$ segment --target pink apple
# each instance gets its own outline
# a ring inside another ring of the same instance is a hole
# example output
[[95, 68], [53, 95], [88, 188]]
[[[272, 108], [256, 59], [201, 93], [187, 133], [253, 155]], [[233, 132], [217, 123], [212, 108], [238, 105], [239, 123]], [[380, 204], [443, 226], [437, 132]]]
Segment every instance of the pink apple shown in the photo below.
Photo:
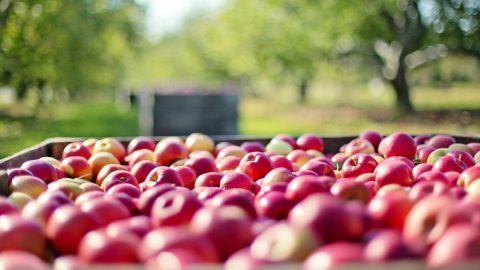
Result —
[[188, 158], [188, 151], [184, 144], [180, 141], [169, 139], [164, 139], [158, 143], [154, 151], [154, 161], [157, 165], [162, 166], [168, 166], [176, 161]]
[[144, 182], [150, 172], [158, 166], [153, 162], [144, 160], [145, 161], [140, 161], [133, 166], [130, 171], [132, 175], [136, 178], [139, 184]]
[[447, 155], [441, 157], [435, 162], [433, 166], [433, 170], [445, 173], [446, 172], [450, 171], [454, 171], [460, 173], [461, 173], [468, 168], [466, 164], [462, 161], [458, 159], [453, 156], [447, 154]]
[[180, 176], [177, 171], [171, 168], [164, 166], [159, 166], [154, 169], [150, 172], [141, 186], [142, 191], [149, 189], [156, 186], [168, 183], [168, 184], [172, 184], [176, 186], [183, 186]]
[[294, 168], [292, 162], [282, 155], [274, 155], [270, 157], [272, 161], [273, 168], [285, 168], [291, 171], [294, 171]]
[[430, 135], [422, 134], [415, 136], [414, 139], [415, 143], [417, 146], [420, 145], [424, 144], [430, 139]]
[[131, 168], [137, 163], [144, 160], [153, 162], [154, 158], [154, 153], [152, 150], [146, 149], [141, 149], [136, 151], [125, 157], [125, 162], [129, 163], [128, 164], [128, 167]]
[[416, 150], [416, 146], [415, 142], [412, 137], [407, 134], [399, 132], [396, 132], [387, 137], [382, 140], [381, 154], [386, 158], [393, 156], [402, 156], [412, 160], [415, 158]]
[[95, 231], [88, 232], [82, 239], [79, 245], [78, 256], [84, 261], [88, 263], [107, 264], [117, 264], [136, 263], [137, 261], [136, 248], [138, 244], [138, 238], [132, 237], [132, 235], [111, 236], [106, 233], [105, 230], [93, 230]]
[[152, 138], [143, 136], [133, 138], [128, 144], [127, 149], [127, 154], [129, 154], [129, 155], [134, 152], [141, 149], [147, 149], [152, 151], [155, 149], [156, 145]]
[[338, 153], [334, 155], [333, 154], [332, 159], [331, 157], [332, 162], [336, 163], [341, 168], [344, 163], [350, 156], [344, 153]]
[[96, 176], [96, 181], [95, 181], [97, 185], [101, 186], [105, 178], [110, 174], [116, 171], [128, 171], [128, 170], [127, 166], [122, 165], [118, 164], [108, 164], [104, 166], [103, 166]]
[[218, 169], [222, 172], [227, 171], [232, 171], [236, 169], [240, 163], [241, 159], [239, 157], [235, 156], [228, 156], [216, 162], [217, 164]]
[[452, 156], [457, 160], [464, 162], [467, 167], [471, 167], [475, 165], [475, 161], [472, 155], [469, 153], [465, 151], [459, 150], [451, 150], [450, 153], [446, 154]]
[[47, 264], [43, 261], [37, 256], [29, 252], [14, 250], [6, 251], [0, 253], [0, 269], [9, 270], [23, 269], [36, 270], [45, 270], [50, 269]]
[[113, 138], [105, 138], [96, 142], [93, 149], [92, 154], [97, 153], [103, 152], [107, 152], [113, 154], [118, 161], [123, 162], [127, 154], [125, 146], [117, 139]]
[[324, 142], [322, 138], [314, 134], [307, 133], [302, 135], [298, 138], [296, 142], [297, 142], [298, 148], [306, 151], [311, 149], [316, 150], [323, 153], [324, 151]]
[[82, 269], [86, 267], [86, 262], [82, 261], [78, 256], [74, 255], [64, 255], [62, 256], [56, 257], [53, 263], [53, 270], [69, 270]]
[[387, 228], [391, 228], [401, 230], [403, 227], [406, 219], [408, 215], [414, 204], [408, 197], [406, 193], [398, 191], [392, 191], [382, 196], [376, 195], [369, 203], [367, 207], [367, 211], [370, 217], [376, 222]]
[[132, 234], [136, 236], [140, 239], [142, 238], [153, 229], [153, 225], [151, 220], [148, 216], [140, 215], [136, 216], [130, 218], [116, 221], [109, 224], [105, 229], [107, 234], [111, 236], [121, 236], [125, 234]]
[[374, 147], [377, 150], [380, 143], [383, 138], [383, 136], [379, 133], [375, 131], [371, 130], [369, 130], [362, 132], [359, 136], [359, 138], [365, 139], [369, 141]]
[[436, 135], [435, 135], [432, 137], [427, 141], [427, 145], [428, 145], [437, 149], [440, 148], [448, 148], [451, 144], [455, 143], [455, 139], [451, 136], [447, 135], [440, 134]]
[[286, 156], [289, 161], [290, 159], [290, 161], [298, 166], [302, 166], [303, 165], [313, 157], [304, 150], [300, 149], [296, 149], [292, 151]]
[[239, 146], [234, 145], [230, 145], [225, 147], [219, 151], [216, 157], [217, 161], [220, 161], [226, 157], [230, 156], [234, 156], [240, 158], [240, 159], [247, 154], [247, 151], [246, 151]]
[[448, 194], [449, 192], [449, 187], [445, 182], [424, 180], [425, 181], [420, 181], [413, 186], [412, 187], [409, 191], [409, 198], [413, 201], [417, 202], [426, 197], [430, 195], [439, 195]]
[[103, 190], [107, 192], [108, 190], [116, 185], [126, 183], [134, 186], [138, 188], [139, 184], [137, 180], [130, 172], [126, 171], [119, 170], [111, 173], [103, 180], [101, 187]]
[[274, 140], [278, 140], [283, 141], [289, 144], [292, 148], [293, 149], [297, 149], [298, 147], [297, 143], [296, 142], [295, 138], [289, 135], [283, 134], [278, 134], [271, 139]]
[[251, 178], [247, 175], [243, 173], [239, 172], [229, 172], [231, 173], [226, 173], [221, 179], [220, 184], [220, 188], [226, 189], [237, 188], [241, 188], [250, 191], [254, 190], [253, 189], [253, 182]]
[[368, 203], [372, 196], [369, 190], [363, 183], [356, 181], [348, 179], [340, 179], [332, 185], [330, 189], [330, 193], [335, 196], [342, 198], [346, 200], [356, 200], [364, 204]]
[[62, 157], [62, 159], [64, 159], [71, 156], [79, 156], [84, 158], [88, 160], [91, 156], [91, 150], [85, 145], [81, 142], [74, 142], [67, 144], [63, 150]]
[[108, 188], [107, 193], [108, 194], [123, 193], [133, 198], [139, 198], [141, 194], [141, 192], [138, 186], [130, 184], [131, 183], [118, 183]]
[[158, 197], [167, 192], [172, 191], [176, 188], [173, 184], [167, 184], [169, 183], [165, 184], [161, 184], [157, 186], [151, 188], [147, 190], [142, 193], [137, 204], [138, 208], [142, 214], [149, 216], [150, 216], [151, 212], [151, 209], [154, 203], [154, 202]]
[[345, 161], [342, 167], [341, 175], [343, 178], [352, 177], [356, 177], [362, 174], [367, 173], [373, 173], [378, 164], [377, 162], [371, 155], [362, 153], [358, 153], [353, 155]]
[[272, 170], [263, 178], [261, 187], [263, 188], [274, 183], [283, 182], [289, 183], [295, 176], [291, 171], [285, 168], [281, 167], [282, 168], [276, 168]]
[[227, 260], [224, 265], [224, 270], [235, 270], [240, 269], [248, 270], [263, 269], [263, 267], [267, 267], [275, 263], [268, 261], [262, 259], [256, 258], [252, 255], [250, 248], [243, 248], [230, 256]]
[[480, 142], [471, 142], [466, 145], [471, 149], [472, 149], [475, 154], [479, 152], [480, 152]]
[[469, 185], [475, 181], [476, 181], [480, 180], [480, 163], [476, 165], [471, 167], [463, 171], [458, 178], [457, 183], [458, 185], [463, 187], [467, 189]]
[[273, 165], [271, 160], [268, 156], [263, 153], [259, 152], [250, 152], [242, 158], [237, 170], [246, 174], [255, 181], [261, 178], [265, 177], [265, 175], [273, 169]]
[[250, 153], [251, 152], [265, 152], [265, 146], [261, 143], [257, 141], [245, 141], [247, 142], [243, 142], [240, 146], [241, 148]]
[[189, 159], [187, 160], [184, 165], [188, 166], [194, 170], [197, 176], [199, 176], [205, 173], [212, 172], [218, 172], [218, 168], [217, 168], [214, 160], [210, 158], [204, 157], [199, 157], [201, 158], [197, 158]]
[[300, 169], [301, 170], [310, 170], [314, 172], [319, 176], [326, 176], [335, 177], [334, 169], [328, 163], [312, 159], [303, 165]]
[[81, 178], [87, 180], [91, 180], [93, 176], [93, 171], [89, 163], [88, 164], [88, 160], [83, 157], [77, 156], [70, 156], [72, 157], [67, 157], [62, 160], [60, 169], [61, 168], [65, 174], [65, 176], [72, 178]]
[[54, 166], [48, 162], [41, 160], [31, 160], [23, 163], [20, 168], [29, 171], [35, 176], [41, 179], [47, 183], [49, 183], [57, 180], [58, 178], [56, 170]]
[[99, 222], [101, 226], [105, 226], [112, 222], [119, 220], [126, 219], [130, 217], [130, 212], [125, 205], [116, 199], [112, 198], [105, 197], [95, 198], [80, 205], [82, 212], [89, 214]]
[[350, 242], [337, 242], [335, 243], [328, 244], [319, 248], [310, 254], [310, 255], [306, 260], [303, 265], [303, 269], [308, 270], [319, 270], [332, 269], [338, 267], [340, 267], [344, 264], [358, 264], [363, 262], [364, 260], [363, 256], [364, 248], [362, 244]]
[[172, 191], [164, 194], [156, 199], [153, 205], [151, 215], [151, 219], [155, 227], [188, 225], [189, 224], [193, 216], [203, 205], [199, 199], [190, 191], [184, 192]]
[[428, 171], [421, 174], [415, 179], [414, 185], [415, 185], [420, 182], [430, 181], [435, 182], [441, 182], [447, 185], [447, 186], [451, 186], [445, 174], [437, 171], [431, 170], [433, 171]]
[[452, 144], [447, 148], [451, 151], [459, 151], [466, 152], [471, 156], [473, 156], [475, 153], [472, 149], [465, 144], [461, 143], [456, 143]]
[[425, 172], [431, 171], [433, 167], [433, 165], [425, 163], [420, 163], [422, 164], [419, 164], [413, 168], [412, 172], [414, 179], [417, 179], [419, 175], [420, 175]]
[[207, 172], [197, 177], [197, 178], [195, 182], [195, 187], [218, 187], [220, 186], [220, 182], [224, 175], [223, 173], [215, 172]]
[[428, 155], [427, 163], [430, 164], [434, 165], [435, 162], [442, 157], [448, 154], [451, 151], [447, 148], [439, 148], [437, 149], [436, 149]]
[[191, 189], [193, 189], [195, 185], [196, 178], [197, 178], [194, 170], [191, 168], [187, 166], [181, 165], [182, 166], [177, 166], [172, 169], [176, 170], [180, 177], [182, 181], [184, 187]]
[[[308, 196], [314, 193], [328, 193], [330, 189], [330, 185], [326, 181], [322, 181], [319, 177], [311, 176], [298, 176], [291, 181], [288, 185], [286, 191], [286, 197], [293, 201], [298, 202], [302, 201], [304, 199]], [[333, 183], [336, 179], [330, 178]]]
[[419, 256], [415, 254], [415, 253], [402, 238], [402, 235], [400, 231], [391, 229], [384, 229], [375, 233], [373, 237], [368, 242], [365, 248], [364, 252], [364, 256], [366, 261], [376, 263], [387, 262], [397, 260], [402, 260], [413, 259]]
[[219, 194], [225, 191], [225, 190], [219, 187], [201, 187], [203, 188], [202, 190], [198, 192], [198, 196], [197, 196], [200, 201], [205, 202], [213, 198]]
[[390, 161], [392, 162], [382, 163], [377, 166], [374, 172], [376, 176], [375, 181], [378, 188], [388, 184], [398, 184], [402, 186], [411, 186], [413, 182], [413, 178], [412, 169], [405, 163], [401, 161]]
[[34, 221], [25, 219], [18, 215], [2, 215], [0, 218], [0, 253], [10, 250], [26, 251], [41, 257], [45, 257], [46, 239], [41, 226]]
[[266, 194], [259, 199], [255, 203], [255, 208], [258, 216], [264, 217], [268, 217], [274, 219], [286, 219], [290, 211], [294, 207], [294, 202], [288, 199], [283, 192], [273, 191]]
[[0, 216], [10, 214], [18, 214], [19, 212], [18, 208], [10, 201], [6, 198], [2, 196], [0, 196]]
[[255, 197], [252, 192], [247, 191], [243, 189], [231, 189], [214, 196], [209, 202], [209, 206], [217, 207], [228, 206], [235, 206], [241, 208], [254, 219], [257, 216], [254, 204]]
[[424, 145], [417, 147], [417, 153], [416, 155], [420, 162], [421, 163], [427, 163], [429, 157], [431, 153], [435, 151], [436, 149], [432, 147]]
[[366, 139], [360, 138], [356, 138], [349, 142], [345, 148], [345, 154], [351, 156], [355, 154], [360, 153], [370, 154], [375, 152], [375, 149], [373, 145]]

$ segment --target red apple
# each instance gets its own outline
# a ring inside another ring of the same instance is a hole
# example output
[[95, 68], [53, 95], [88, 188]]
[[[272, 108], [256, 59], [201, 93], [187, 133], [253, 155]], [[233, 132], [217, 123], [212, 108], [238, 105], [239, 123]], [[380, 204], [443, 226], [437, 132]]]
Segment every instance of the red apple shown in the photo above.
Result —
[[414, 165], [413, 161], [401, 156], [394, 156], [384, 159], [382, 163], [387, 163], [393, 161], [400, 161], [405, 163], [406, 164], [413, 170], [414, 166], [415, 168], [415, 163]]
[[350, 242], [336, 242], [323, 246], [312, 252], [306, 260], [303, 265], [303, 269], [308, 270], [321, 270], [332, 269], [338, 267], [340, 267], [344, 264], [351, 264], [360, 263], [364, 261], [363, 255], [364, 249], [362, 244]]
[[48, 265], [35, 255], [29, 252], [20, 251], [14, 250], [9, 251], [5, 251], [0, 254], [0, 269], [9, 270], [29, 269], [30, 270], [45, 270], [49, 269]]
[[422, 164], [419, 164], [413, 168], [412, 172], [414, 179], [417, 179], [419, 175], [420, 175], [425, 172], [431, 171], [433, 167], [433, 165], [425, 163], [420, 163]]
[[240, 146], [241, 148], [250, 153], [251, 152], [265, 152], [265, 146], [261, 143], [257, 141], [245, 141], [247, 142], [243, 142]]
[[137, 180], [130, 172], [126, 171], [119, 170], [111, 173], [103, 180], [101, 187], [103, 190], [107, 192], [108, 190], [116, 185], [126, 183], [134, 186], [138, 188], [139, 184]]
[[141, 192], [138, 186], [128, 183], [119, 183], [117, 184], [112, 186], [107, 190], [107, 194], [110, 194], [123, 193], [133, 198], [139, 198], [141, 194]]
[[297, 149], [296, 149], [292, 151], [286, 156], [290, 161], [298, 166], [302, 166], [303, 165], [312, 158], [305, 150]]
[[[300, 202], [308, 196], [314, 193], [328, 193], [330, 189], [330, 184], [326, 181], [322, 181], [319, 177], [304, 175], [306, 176], [299, 176], [293, 179], [288, 185], [285, 193], [286, 197], [295, 202]], [[331, 178], [330, 178], [332, 183], [336, 179]]]
[[418, 146], [417, 149], [417, 153], [416, 155], [420, 162], [421, 163], [427, 163], [429, 157], [431, 153], [433, 153], [436, 149], [432, 147], [423, 145], [425, 146]]
[[223, 149], [219, 151], [216, 157], [216, 161], [220, 161], [226, 157], [231, 156], [235, 156], [241, 159], [242, 158], [247, 154], [247, 151], [246, 151], [239, 146], [234, 145], [230, 145], [223, 148]]
[[107, 165], [110, 164], [120, 164], [119, 160], [112, 154], [108, 152], [100, 152], [92, 154], [92, 155], [88, 161], [92, 169], [94, 177], [95, 176], [97, 176], [102, 168]]
[[168, 166], [176, 161], [188, 158], [188, 151], [184, 144], [180, 141], [169, 139], [164, 139], [158, 143], [154, 151], [154, 161], [157, 165], [162, 166]]
[[151, 217], [153, 224], [157, 227], [188, 225], [196, 211], [203, 206], [199, 199], [191, 192], [182, 192], [172, 191], [164, 194], [156, 199], [152, 208]]
[[378, 164], [376, 160], [372, 156], [368, 154], [359, 153], [353, 155], [345, 161], [342, 167], [341, 175], [343, 178], [352, 177], [356, 177], [362, 174], [367, 173], [373, 173]]
[[263, 177], [274, 168], [271, 160], [266, 154], [259, 152], [251, 152], [243, 157], [237, 169], [240, 172], [247, 174], [252, 180], [256, 181]]
[[381, 154], [386, 158], [393, 156], [402, 156], [412, 160], [415, 158], [416, 150], [416, 146], [415, 142], [412, 137], [407, 134], [399, 132], [396, 132], [387, 137], [382, 140]]
[[70, 157], [66, 157], [66, 158], [62, 160], [60, 169], [61, 168], [65, 174], [65, 176], [72, 178], [81, 178], [87, 180], [91, 180], [93, 176], [93, 172], [88, 160], [83, 157], [77, 156], [72, 156]]
[[250, 245], [253, 239], [252, 226], [252, 221], [250, 217], [245, 211], [238, 207], [232, 206], [223, 206], [218, 208], [205, 207], [196, 212], [192, 220], [190, 227], [194, 235], [203, 236], [209, 239], [215, 247], [222, 261], [225, 261], [230, 255], [239, 250]]
[[316, 150], [323, 153], [324, 151], [324, 143], [322, 138], [314, 134], [303, 134], [298, 138], [296, 142], [297, 142], [298, 148], [306, 151], [311, 149]]
[[143, 136], [139, 136], [132, 139], [129, 143], [127, 147], [127, 154], [130, 154], [138, 150], [143, 149], [147, 149], [152, 151], [155, 149], [156, 145], [152, 138]]
[[214, 160], [210, 158], [202, 157], [198, 158], [195, 158], [187, 160], [184, 165], [191, 167], [195, 172], [197, 176], [199, 176], [205, 173], [212, 172], [218, 172], [218, 168], [217, 168]]
[[401, 161], [390, 161], [392, 162], [382, 163], [377, 166], [374, 172], [376, 176], [375, 180], [377, 188], [379, 188], [385, 185], [395, 183], [393, 184], [398, 184], [402, 186], [411, 186], [413, 182], [413, 178], [412, 169], [405, 163]]
[[480, 163], [476, 165], [471, 167], [463, 171], [458, 178], [457, 183], [457, 185], [464, 187], [466, 189], [468, 189], [468, 186], [475, 181], [480, 180]]
[[274, 140], [278, 140], [283, 141], [289, 144], [292, 148], [293, 149], [297, 149], [298, 147], [297, 143], [296, 142], [295, 138], [289, 135], [283, 134], [278, 134], [271, 139]]
[[84, 189], [80, 187], [81, 183], [74, 180], [74, 179], [65, 178], [48, 184], [48, 191], [58, 191], [63, 192], [66, 196], [72, 200], [74, 200], [80, 195], [86, 191]]
[[406, 219], [408, 215], [414, 204], [408, 197], [406, 193], [398, 191], [392, 191], [382, 196], [376, 195], [369, 203], [367, 207], [367, 211], [370, 217], [376, 222], [384, 227], [388, 228], [392, 228], [400, 230], [403, 228]]
[[285, 168], [277, 168], [273, 169], [269, 172], [265, 176], [262, 181], [261, 187], [264, 188], [269, 185], [276, 183], [283, 182], [289, 183], [295, 176], [291, 171]]
[[234, 270], [238, 269], [249, 270], [255, 270], [262, 269], [267, 266], [274, 264], [275, 263], [261, 259], [253, 257], [251, 250], [247, 247], [236, 252], [230, 256], [224, 265], [224, 270]]
[[61, 254], [76, 254], [78, 247], [80, 241], [86, 233], [97, 228], [102, 224], [91, 214], [81, 211], [80, 208], [74, 205], [64, 205], [55, 210], [49, 220], [46, 231], [47, 236], [51, 241], [56, 251]]
[[462, 161], [450, 155], [446, 155], [442, 157], [441, 157], [435, 162], [433, 166], [433, 170], [445, 173], [446, 172], [450, 171], [454, 171], [460, 173], [467, 169], [467, 165]]
[[220, 171], [222, 172], [227, 171], [232, 171], [236, 169], [240, 163], [241, 159], [239, 157], [233, 156], [227, 156], [216, 163], [219, 170]]
[[93, 149], [95, 145], [98, 141], [98, 139], [94, 138], [90, 138], [85, 140], [81, 143], [86, 146], [87, 146], [90, 152], [93, 152]]
[[239, 172], [229, 172], [231, 173], [226, 173], [221, 179], [220, 184], [220, 188], [227, 189], [237, 188], [241, 188], [250, 191], [254, 190], [253, 189], [253, 183], [254, 183], [251, 178], [247, 175], [243, 173]]
[[86, 268], [86, 263], [79, 258], [78, 256], [72, 255], [64, 255], [54, 259], [53, 266], [53, 270], [76, 270]]
[[167, 184], [161, 184], [147, 190], [142, 193], [137, 204], [138, 208], [142, 214], [149, 216], [150, 216], [151, 212], [151, 209], [153, 205], [155, 200], [160, 196], [165, 193], [171, 191], [175, 189], [175, 186], [172, 184]]
[[281, 155], [274, 155], [270, 157], [272, 162], [273, 168], [285, 168], [291, 171], [294, 171], [294, 168], [292, 162], [289, 161], [285, 156]]
[[15, 169], [7, 169], [8, 181], [7, 185], [8, 184], [9, 186], [11, 182], [14, 177], [22, 175], [33, 175], [30, 171], [23, 169], [17, 168], [13, 168]]
[[356, 138], [351, 141], [346, 145], [345, 149], [345, 153], [349, 156], [351, 156], [355, 154], [360, 153], [370, 154], [375, 152], [375, 147], [366, 139], [360, 138]]
[[310, 170], [314, 172], [319, 176], [326, 176], [335, 177], [334, 169], [328, 163], [320, 161], [314, 160], [310, 160], [301, 167], [300, 170]]
[[154, 160], [154, 153], [152, 150], [146, 149], [141, 149], [136, 151], [125, 157], [125, 162], [129, 163], [128, 164], [128, 167], [131, 168], [137, 163], [141, 161], [149, 161], [153, 162]]
[[437, 149], [436, 149], [428, 155], [427, 163], [430, 164], [434, 165], [434, 162], [435, 164], [437, 160], [446, 155], [451, 151], [447, 148], [439, 148]]
[[480, 152], [480, 142], [471, 142], [466, 145], [471, 149], [472, 149], [475, 154], [479, 152]]
[[215, 172], [207, 172], [197, 177], [196, 181], [195, 182], [195, 187], [219, 187], [221, 179], [224, 177], [223, 173]]
[[425, 134], [421, 134], [416, 136], [415, 135], [414, 140], [417, 146], [420, 145], [424, 144], [430, 139], [430, 135]]
[[438, 134], [439, 135], [435, 135], [432, 137], [427, 141], [427, 145], [437, 149], [440, 148], [448, 148], [451, 144], [455, 143], [455, 139], [451, 136], [448, 135]]
[[447, 155], [453, 156], [456, 160], [464, 162], [467, 167], [471, 167], [475, 165], [475, 161], [472, 155], [469, 153], [465, 151], [459, 150], [451, 150]]
[[31, 198], [36, 199], [39, 195], [47, 190], [47, 185], [44, 181], [39, 178], [34, 176], [25, 175], [21, 175], [13, 178], [9, 186], [9, 193], [17, 192], [21, 192], [26, 194], [30, 196]]
[[465, 144], [461, 143], [456, 143], [452, 144], [447, 148], [451, 151], [460, 151], [468, 153], [469, 155], [473, 157], [474, 153], [475, 154], [474, 150], [469, 147]]
[[356, 181], [348, 179], [340, 179], [330, 187], [330, 192], [331, 194], [346, 200], [356, 200], [364, 204], [368, 203], [372, 196], [369, 190], [363, 183]]
[[84, 158], [88, 160], [91, 156], [91, 152], [89, 148], [81, 142], [74, 142], [67, 144], [63, 150], [62, 157], [62, 159], [64, 159], [71, 156], [79, 156]]
[[87, 201], [80, 205], [82, 211], [90, 215], [98, 221], [102, 225], [100, 226], [105, 226], [112, 222], [119, 220], [126, 219], [130, 217], [130, 213], [126, 206], [116, 199], [112, 198], [104, 197], [100, 197]]
[[12, 250], [25, 251], [36, 255], [42, 258], [45, 257], [46, 239], [43, 233], [42, 228], [39, 224], [34, 221], [25, 219], [18, 215], [4, 215], [0, 217], [0, 253], [5, 251]]
[[116, 171], [128, 171], [128, 170], [127, 166], [122, 165], [118, 164], [108, 164], [104, 166], [103, 166], [96, 176], [96, 184], [100, 186], [101, 186], [105, 178], [110, 174]]
[[333, 155], [331, 159], [335, 164], [341, 168], [346, 160], [349, 158], [349, 155], [348, 155], [344, 153], [338, 153], [334, 155]]
[[379, 133], [376, 131], [370, 130], [368, 130], [363, 132], [359, 135], [359, 139], [360, 138], [368, 140], [374, 147], [376, 151], [377, 150], [380, 143], [383, 138], [383, 136]]
[[145, 161], [140, 161], [133, 166], [130, 171], [135, 178], [136, 178], [139, 183], [139, 184], [144, 182], [150, 172], [157, 167], [157, 165], [150, 161]]
[[137, 263], [136, 249], [137, 250], [138, 239], [129, 234], [114, 237], [106, 233], [105, 230], [93, 230], [95, 231], [88, 232], [82, 239], [79, 245], [78, 256], [84, 261], [88, 263], [107, 264], [116, 264]]
[[49, 183], [57, 180], [58, 178], [56, 170], [54, 166], [48, 162], [47, 162], [43, 160], [31, 160], [23, 163], [20, 168], [29, 171], [35, 176], [41, 179], [47, 183]]
[[217, 208], [224, 206], [235, 206], [241, 208], [253, 218], [257, 217], [256, 216], [256, 212], [254, 204], [255, 197], [252, 192], [247, 191], [243, 189], [230, 189], [215, 196], [209, 201], [209, 205]]
[[450, 172], [446, 172], [445, 175], [446, 176], [450, 187], [457, 185], [457, 182], [460, 175], [460, 173], [451, 171]]
[[19, 212], [19, 211], [15, 205], [10, 201], [6, 198], [2, 196], [0, 196], [0, 216], [10, 214], [18, 214]]
[[404, 242], [401, 232], [397, 230], [389, 229], [382, 229], [374, 234], [373, 238], [369, 240], [365, 248], [364, 252], [364, 256], [366, 261], [376, 263], [387, 262], [395, 260], [404, 260], [416, 258], [417, 256], [413, 250]]
[[418, 183], [427, 181], [440, 182], [441, 182], [447, 185], [447, 186], [451, 186], [445, 174], [437, 171], [431, 170], [433, 171], [428, 171], [423, 173], [416, 178], [414, 184], [415, 185]]
[[428, 181], [420, 181], [413, 186], [409, 191], [409, 198], [413, 201], [417, 202], [426, 197], [433, 194], [434, 195], [439, 195], [448, 194], [449, 192], [449, 186], [443, 182], [439, 181], [430, 181], [426, 180]]
[[266, 146], [266, 152], [272, 153], [278, 155], [286, 156], [289, 153], [295, 149], [289, 144], [289, 143], [282, 140], [278, 140], [272, 139]]
[[169, 184], [173, 184], [176, 186], [183, 186], [180, 176], [177, 171], [171, 168], [164, 166], [159, 166], [154, 169], [150, 172], [141, 186], [142, 191], [149, 189], [156, 186], [168, 183]]
[[152, 222], [150, 218], [146, 216], [140, 215], [141, 216], [136, 216], [126, 219], [116, 221], [111, 223], [105, 228], [108, 235], [116, 237], [121, 236], [125, 234], [132, 234], [136, 236], [141, 239], [148, 233], [153, 230], [153, 226]]
[[213, 198], [217, 195], [225, 191], [225, 190], [219, 187], [201, 187], [203, 188], [199, 191], [197, 196], [200, 201], [205, 202]]
[[255, 203], [255, 208], [258, 216], [264, 217], [268, 217], [274, 219], [286, 219], [290, 211], [294, 207], [294, 202], [288, 199], [283, 192], [273, 191], [266, 194], [259, 199]]

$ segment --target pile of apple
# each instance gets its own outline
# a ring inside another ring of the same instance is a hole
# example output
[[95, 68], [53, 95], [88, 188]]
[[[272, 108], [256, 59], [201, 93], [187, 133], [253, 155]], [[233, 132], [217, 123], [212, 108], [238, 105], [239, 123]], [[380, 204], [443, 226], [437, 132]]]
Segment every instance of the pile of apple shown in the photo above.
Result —
[[25, 162], [21, 167], [8, 170], [10, 196], [0, 198], [0, 269], [48, 269], [76, 269], [95, 264], [141, 264], [150, 269], [182, 269], [191, 265], [222, 264], [227, 269], [260, 269], [268, 265], [293, 263], [306, 269], [326, 269], [349, 263], [382, 263], [403, 260], [413, 260], [432, 268], [480, 262], [480, 143], [459, 144], [450, 135], [412, 136], [398, 132], [384, 138], [375, 131], [367, 131], [340, 148], [338, 153], [325, 154], [323, 139], [313, 134], [304, 134], [296, 139], [287, 135], [276, 135], [266, 146], [255, 140], [236, 145], [226, 142], [215, 144], [211, 137], [195, 132], [184, 139], [169, 136], [156, 143], [149, 137], [136, 137], [126, 147], [114, 138], [69, 143], [64, 149], [62, 158], [45, 157]]

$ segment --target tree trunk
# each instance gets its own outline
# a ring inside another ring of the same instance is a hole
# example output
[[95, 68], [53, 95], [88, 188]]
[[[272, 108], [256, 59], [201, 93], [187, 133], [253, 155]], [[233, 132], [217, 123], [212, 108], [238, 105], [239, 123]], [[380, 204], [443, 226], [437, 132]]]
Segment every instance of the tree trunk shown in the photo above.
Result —
[[22, 80], [18, 85], [16, 89], [16, 96], [17, 100], [22, 101], [25, 97], [29, 89], [29, 85], [26, 81]]
[[397, 74], [393, 80], [390, 80], [390, 84], [391, 83], [395, 92], [396, 98], [396, 108], [398, 112], [405, 113], [412, 113], [414, 110], [410, 97], [410, 88], [406, 78], [406, 67], [404, 63], [404, 59], [405, 58], [401, 57], [399, 63], [398, 71]]
[[306, 104], [307, 100], [307, 95], [309, 84], [309, 80], [305, 79], [303, 79], [300, 81], [299, 88], [299, 103], [302, 104]]

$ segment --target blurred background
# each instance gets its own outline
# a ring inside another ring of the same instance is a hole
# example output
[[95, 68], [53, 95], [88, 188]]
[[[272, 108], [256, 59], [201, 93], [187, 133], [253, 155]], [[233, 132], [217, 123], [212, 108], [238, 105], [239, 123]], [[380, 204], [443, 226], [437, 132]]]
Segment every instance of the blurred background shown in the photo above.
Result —
[[[200, 122], [200, 127], [211, 126], [207, 133], [269, 136], [281, 133], [297, 135], [307, 132], [336, 136], [357, 134], [368, 128], [387, 133], [401, 130], [412, 133], [448, 133], [466, 135], [479, 135], [480, 126], [480, 0], [262, 0], [65, 0], [0, 0], [0, 158], [6, 156], [51, 137], [89, 137], [128, 136], [183, 132], [167, 130], [174, 123]], [[227, 121], [233, 128], [221, 129], [221, 121], [214, 115], [229, 115]], [[233, 96], [224, 103], [205, 97]], [[181, 103], [193, 95], [196, 103], [206, 99], [206, 104]], [[229, 113], [211, 110], [215, 107], [230, 109]], [[209, 117], [186, 119], [192, 115], [201, 116], [210, 113]], [[178, 119], [179, 112], [188, 112]], [[159, 130], [158, 123], [166, 123]]]

